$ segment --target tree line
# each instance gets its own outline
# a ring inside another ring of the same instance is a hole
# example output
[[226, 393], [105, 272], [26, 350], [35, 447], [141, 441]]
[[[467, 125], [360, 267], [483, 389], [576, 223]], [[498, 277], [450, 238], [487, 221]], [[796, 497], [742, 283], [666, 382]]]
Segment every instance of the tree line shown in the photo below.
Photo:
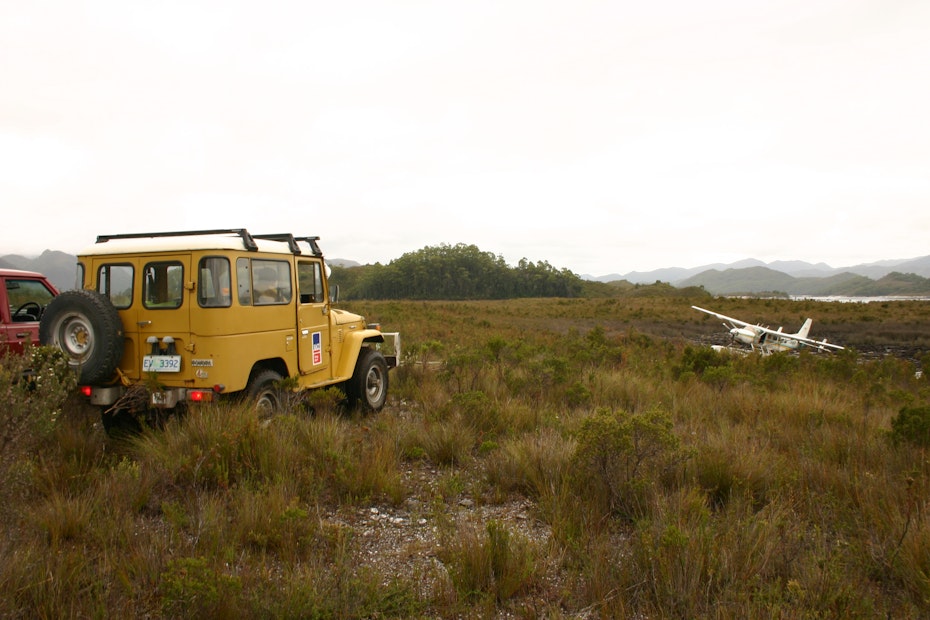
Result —
[[509, 266], [502, 256], [480, 250], [476, 245], [461, 244], [429, 246], [417, 251], [407, 253], [385, 265], [379, 263], [355, 267], [332, 267], [331, 282], [340, 286], [340, 297], [347, 299], [398, 299], [449, 300], [502, 299], [537, 297], [579, 297], [588, 295], [590, 284], [569, 270], [556, 268], [545, 261], [532, 262], [524, 258], [515, 266]]

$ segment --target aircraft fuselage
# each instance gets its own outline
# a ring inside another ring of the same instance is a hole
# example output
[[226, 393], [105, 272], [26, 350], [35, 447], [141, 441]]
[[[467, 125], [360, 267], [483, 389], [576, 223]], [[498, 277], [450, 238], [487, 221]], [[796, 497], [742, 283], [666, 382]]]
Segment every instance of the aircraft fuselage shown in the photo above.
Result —
[[784, 338], [771, 332], [749, 326], [742, 327], [733, 327], [729, 332], [733, 340], [749, 346], [754, 349], [758, 347], [769, 352], [792, 350], [796, 350], [799, 344], [797, 340], [786, 337]]

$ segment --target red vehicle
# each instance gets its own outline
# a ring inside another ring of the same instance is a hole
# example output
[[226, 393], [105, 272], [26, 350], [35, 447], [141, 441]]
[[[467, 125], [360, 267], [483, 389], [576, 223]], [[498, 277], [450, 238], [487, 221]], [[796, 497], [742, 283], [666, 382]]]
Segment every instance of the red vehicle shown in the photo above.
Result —
[[36, 272], [7, 269], [0, 269], [0, 353], [11, 351], [15, 353], [22, 353], [26, 342], [39, 345], [39, 322], [46, 306], [59, 292], [44, 275]]

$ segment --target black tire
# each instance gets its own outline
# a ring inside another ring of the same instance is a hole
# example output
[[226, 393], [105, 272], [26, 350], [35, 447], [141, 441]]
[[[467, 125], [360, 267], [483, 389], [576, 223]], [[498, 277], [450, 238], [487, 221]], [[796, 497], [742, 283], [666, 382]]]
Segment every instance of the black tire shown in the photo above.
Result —
[[260, 370], [252, 377], [246, 389], [246, 396], [249, 402], [253, 404], [260, 421], [266, 421], [284, 410], [284, 400], [282, 392], [277, 385], [283, 378], [281, 374], [273, 370]]
[[108, 298], [94, 291], [81, 289], [63, 292], [51, 300], [44, 311], [39, 327], [39, 339], [41, 344], [55, 346], [65, 353], [72, 367], [79, 370], [79, 384], [101, 383], [111, 379], [122, 357], [124, 345], [122, 322], [117, 311]]
[[351, 406], [367, 411], [376, 412], [381, 410], [386, 402], [389, 387], [388, 368], [386, 361], [381, 353], [373, 349], [363, 348], [360, 353], [352, 378], [348, 382], [348, 395]]
[[142, 426], [138, 418], [131, 410], [122, 408], [116, 409], [113, 408], [101, 407], [101, 422], [108, 436], [115, 439], [132, 437], [139, 435], [142, 431]]

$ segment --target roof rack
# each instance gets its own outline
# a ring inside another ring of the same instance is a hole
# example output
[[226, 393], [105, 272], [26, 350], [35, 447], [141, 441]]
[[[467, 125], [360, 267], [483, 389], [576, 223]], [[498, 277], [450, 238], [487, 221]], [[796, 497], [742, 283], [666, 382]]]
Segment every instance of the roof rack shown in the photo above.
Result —
[[314, 256], [322, 256], [322, 252], [317, 243], [319, 236], [313, 236], [295, 237], [289, 233], [281, 233], [279, 234], [270, 234], [254, 235], [254, 239], [261, 239], [284, 242], [287, 242], [290, 249], [296, 255], [302, 254], [297, 242], [302, 241], [308, 243]]
[[160, 232], [154, 233], [131, 233], [111, 235], [99, 235], [95, 243], [104, 243], [111, 240], [124, 239], [165, 237], [186, 236], [197, 236], [227, 234], [235, 234], [240, 236], [243, 240], [244, 247], [249, 251], [257, 251], [258, 247], [254, 240], [253, 236], [244, 228], [238, 229], [217, 229], [193, 231]]
[[255, 240], [260, 239], [287, 243], [290, 251], [296, 255], [303, 254], [297, 242], [303, 241], [309, 245], [314, 256], [321, 257], [323, 254], [317, 242], [321, 238], [317, 236], [308, 236], [296, 237], [288, 233], [253, 235], [243, 228], [237, 229], [216, 229], [192, 231], [159, 232], [151, 233], [132, 233], [109, 235], [101, 235], [97, 237], [96, 244], [105, 243], [111, 240], [187, 236], [202, 236], [228, 234], [235, 234], [242, 238], [245, 249], [249, 251], [255, 251], [259, 249]]
[[306, 241], [311, 248], [314, 256], [322, 257], [323, 254], [317, 242], [321, 238], [318, 236], [306, 236], [304, 237], [298, 237], [297, 241]]

